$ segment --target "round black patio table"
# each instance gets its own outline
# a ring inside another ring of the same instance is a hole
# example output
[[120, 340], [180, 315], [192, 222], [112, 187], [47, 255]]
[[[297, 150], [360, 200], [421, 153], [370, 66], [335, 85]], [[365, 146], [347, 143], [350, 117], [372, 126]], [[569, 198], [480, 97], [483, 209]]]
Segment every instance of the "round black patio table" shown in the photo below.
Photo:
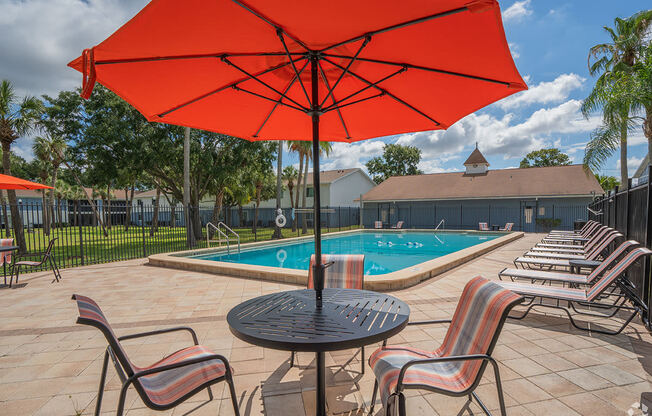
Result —
[[408, 305], [391, 295], [369, 291], [350, 289], [323, 289], [322, 308], [317, 308], [314, 290], [308, 289], [282, 292], [258, 297], [244, 302], [231, 309], [226, 318], [231, 331], [236, 337], [252, 344], [268, 348], [291, 351], [316, 352], [317, 388], [316, 415], [321, 416], [326, 414], [325, 393], [325, 365], [324, 352], [354, 348], [382, 341], [400, 332], [408, 323], [410, 310]]

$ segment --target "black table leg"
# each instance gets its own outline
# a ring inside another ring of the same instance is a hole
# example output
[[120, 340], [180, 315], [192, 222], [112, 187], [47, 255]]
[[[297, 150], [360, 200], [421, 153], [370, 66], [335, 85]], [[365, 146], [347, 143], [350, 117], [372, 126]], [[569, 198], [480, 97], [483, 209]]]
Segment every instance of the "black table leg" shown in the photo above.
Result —
[[316, 416], [326, 416], [326, 410], [325, 377], [325, 357], [324, 352], [316, 352], [316, 368], [317, 372], [316, 393]]

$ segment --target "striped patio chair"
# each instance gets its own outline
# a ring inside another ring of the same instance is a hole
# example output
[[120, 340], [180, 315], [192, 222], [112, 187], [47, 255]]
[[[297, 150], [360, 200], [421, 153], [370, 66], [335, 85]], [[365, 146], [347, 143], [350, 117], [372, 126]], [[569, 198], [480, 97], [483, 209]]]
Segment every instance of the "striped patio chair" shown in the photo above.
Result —
[[512, 231], [512, 229], [514, 225], [514, 223], [513, 223], [507, 222], [509, 223], [506, 223], [505, 227], [499, 229], [499, 231]]
[[479, 222], [479, 231], [490, 231], [490, 229], [488, 225], [488, 223], [484, 222]]
[[594, 245], [589, 249], [583, 252], [555, 252], [547, 251], [531, 250], [525, 253], [524, 256], [529, 257], [548, 258], [576, 260], [587, 260], [592, 259], [598, 256], [616, 239], [624, 237], [622, 234], [616, 231], [613, 231], [605, 235], [606, 236], [596, 245]]
[[[118, 416], [123, 414], [127, 390], [132, 384], [148, 408], [161, 411], [173, 408], [204, 389], [208, 390], [210, 401], [213, 397], [210, 386], [224, 380], [228, 383], [235, 415], [240, 416], [232, 376], [232, 370], [226, 358], [212, 352], [204, 346], [199, 345], [195, 332], [190, 327], [178, 327], [117, 337], [97, 303], [85, 296], [73, 295], [72, 299], [76, 301], [79, 311], [78, 324], [93, 326], [101, 331], [109, 344], [105, 352], [96, 406], [95, 415], [100, 414], [109, 357], [111, 358], [122, 384], [117, 411]], [[194, 345], [180, 350], [146, 367], [138, 367], [132, 364], [121, 345], [121, 341], [176, 331], [188, 331], [193, 339]]]
[[[322, 254], [322, 262], [326, 267], [324, 270], [324, 288], [334, 288], [357, 289], [362, 290], [364, 287], [364, 255], [344, 255]], [[310, 261], [307, 289], [314, 289], [313, 274], [313, 269], [315, 265], [315, 256], [312, 255]], [[364, 374], [365, 370], [365, 354], [364, 347], [361, 347], [361, 373]], [[291, 351], [290, 367], [294, 367], [295, 352]]]
[[383, 224], [382, 221], [375, 221], [374, 224], [374, 228], [377, 229], [381, 229], [383, 228]]
[[402, 229], [404, 224], [404, 221], [399, 221], [395, 224], [397, 225], [395, 225], [390, 228], [397, 229]]
[[[6, 270], [7, 264], [11, 265], [12, 259], [12, 252], [4, 252], [0, 254], [0, 263], [3, 267], [4, 281], [5, 286], [6, 284]], [[0, 240], [0, 246], [6, 247], [13, 246], [14, 242], [14, 238], [5, 238]]]
[[[628, 252], [614, 267], [607, 271], [598, 281], [588, 288], [577, 288], [552, 285], [540, 285], [512, 282], [497, 282], [503, 287], [530, 299], [525, 310], [521, 315], [509, 317], [513, 319], [524, 319], [534, 307], [542, 307], [563, 310], [574, 327], [581, 330], [610, 335], [618, 335], [640, 311], [647, 313], [647, 306], [627, 289], [620, 292], [607, 291], [608, 288], [615, 286], [628, 288], [628, 283], [624, 281], [626, 271], [640, 258], [651, 255], [652, 251], [644, 247], [639, 247]], [[594, 324], [590, 327], [583, 327], [577, 324], [571, 313], [601, 318], [612, 318], [621, 310], [630, 311], [631, 313], [619, 329], [613, 331], [598, 329]], [[590, 306], [603, 310], [612, 312], [599, 313], [588, 310], [577, 309], [577, 305]], [[598, 301], [606, 298], [615, 299], [612, 304]], [[628, 300], [635, 305], [631, 307], [625, 305]], [[552, 303], [543, 303], [544, 299], [552, 300]], [[562, 306], [562, 302], [568, 302], [568, 307]]]
[[37, 268], [43, 266], [50, 266], [54, 275], [52, 282], [59, 282], [61, 279], [61, 275], [52, 252], [55, 244], [59, 237], [50, 240], [45, 251], [41, 253], [30, 253], [20, 254], [16, 256], [16, 260], [12, 268], [12, 275], [10, 279], [10, 286], [12, 286], [14, 274], [16, 279], [16, 284], [18, 284], [21, 268]]
[[474, 399], [489, 416], [489, 411], [474, 391], [480, 382], [488, 362], [493, 366], [502, 416], [506, 414], [501, 382], [497, 363], [491, 356], [504, 323], [509, 312], [513, 306], [522, 301], [522, 297], [482, 277], [476, 277], [466, 284], [452, 319], [409, 323], [408, 325], [443, 323], [451, 323], [441, 346], [435, 351], [426, 351], [406, 346], [388, 346], [384, 344], [370, 356], [369, 363], [374, 372], [376, 379], [371, 405], [371, 415], [379, 388], [386, 415], [399, 416], [406, 416], [404, 389], [424, 389], [456, 397], [469, 396], [465, 408]]

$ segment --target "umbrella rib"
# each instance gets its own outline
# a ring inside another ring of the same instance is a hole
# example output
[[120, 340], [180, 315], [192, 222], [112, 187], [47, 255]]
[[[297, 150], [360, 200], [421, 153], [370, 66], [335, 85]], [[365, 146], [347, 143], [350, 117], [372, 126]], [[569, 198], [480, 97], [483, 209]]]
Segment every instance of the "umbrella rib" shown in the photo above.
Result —
[[338, 101], [334, 101], [330, 106], [323, 109], [324, 112], [328, 111], [334, 107], [339, 105], [345, 101], [366, 90], [370, 88], [374, 87], [387, 80], [406, 71], [407, 69], [405, 66], [397, 71], [371, 84], [370, 84], [363, 88], [357, 91]]
[[243, 2], [238, 0], [232, 0], [232, 1], [252, 14], [266, 23], [278, 30], [279, 29], [283, 30], [284, 33], [307, 51], [311, 50], [300, 40], [296, 37], [284, 31], [281, 26], [276, 23], [269, 18], [264, 15]]
[[[510, 82], [503, 81], [490, 78], [457, 72], [427, 67], [411, 64], [401, 63], [381, 60], [368, 58], [356, 58], [359, 61], [382, 64], [394, 66], [399, 66], [408, 68], [421, 70], [466, 78], [483, 81], [509, 86]], [[353, 59], [352, 57], [344, 55], [332, 54], [322, 54], [325, 56], [334, 58]]]
[[310, 105], [310, 99], [308, 95], [307, 91], [301, 79], [298, 71], [294, 62], [291, 57], [290, 53], [283, 36], [283, 32], [281, 28], [277, 29], [277, 34], [291, 63], [296, 76], [298, 79], [307, 101]]
[[[173, 112], [199, 101], [224, 90], [236, 86], [240, 83], [252, 78], [248, 76], [244, 78], [237, 81], [220, 87], [214, 90], [199, 96], [179, 105], [158, 114], [158, 117], [161, 118]], [[271, 72], [289, 65], [289, 61], [266, 69], [256, 74], [257, 76], [262, 75], [266, 73]], [[301, 58], [296, 61], [302, 60], [307, 58]]]
[[[425, 113], [390, 92], [375, 85], [370, 81], [364, 78], [353, 71], [349, 71], [349, 73], [361, 81], [384, 93], [388, 96], [392, 98], [396, 101], [421, 115], [439, 126], [442, 126], [442, 124]], [[327, 58], [322, 58], [331, 64], [340, 68], [343, 69], [340, 65], [334, 62]]]
[[[343, 118], [343, 116], [339, 108], [336, 108], [341, 123], [345, 132], [347, 140], [348, 139], [352, 138], [351, 137], [345, 122]], [[318, 67], [322, 78], [324, 83], [329, 90], [331, 88], [330, 87], [322, 66], [320, 61], [318, 61]], [[331, 98], [333, 102], [332, 106], [336, 104], [336, 100], [334, 95], [333, 94]]]
[[[95, 61], [95, 65], [104, 65], [128, 63], [151, 62], [159, 61], [191, 59], [214, 58], [220, 58], [224, 56], [229, 57], [243, 57], [266, 56], [286, 56], [286, 52], [256, 52], [252, 53], [216, 53], [206, 54], [184, 55], [176, 55], [151, 57], [133, 58], [117, 59], [99, 60]], [[292, 53], [292, 55], [304, 55], [304, 53]]]
[[[277, 101], [271, 110], [268, 114], [263, 122], [258, 129], [254, 134], [253, 137], [257, 137], [260, 132], [266, 124], [278, 106], [281, 103]], [[296, 81], [298, 78], [300, 81], [300, 75], [305, 69], [309, 63], [309, 61], [307, 61], [301, 69], [291, 81], [287, 87], [285, 88], [284, 93], [288, 91]]]
[[299, 103], [295, 100], [285, 94], [282, 93], [275, 88], [271, 86], [265, 82], [261, 80], [255, 75], [251, 74], [242, 68], [234, 64], [227, 58], [223, 57], [222, 61], [238, 70], [252, 79], [256, 81], [274, 92], [280, 96], [279, 100], [282, 100], [284, 98], [292, 102], [305, 111], [308, 111], [309, 109], [304, 107]]
[[327, 100], [331, 95], [333, 91], [338, 85], [341, 80], [346, 74], [361, 52], [371, 40], [370, 36], [365, 37], [363, 42], [355, 54], [349, 62], [346, 67], [339, 76], [331, 89], [330, 87], [328, 93], [321, 103], [320, 107], [324, 105]]
[[343, 104], [339, 105], [331, 106], [324, 110], [323, 111], [324, 113], [333, 110], [338, 110], [344, 107], [348, 106], [369, 100], [375, 98], [377, 98], [383, 96], [387, 94], [386, 91], [382, 90], [378, 94], [366, 97], [356, 100]]
[[304, 113], [306, 112], [306, 110], [302, 108], [282, 102], [282, 98], [276, 99], [251, 91], [242, 88], [237, 86], [233, 86], [233, 88], [237, 91], [244, 92], [260, 98], [261, 98], [289, 107]]
[[437, 13], [420, 18], [407, 21], [372, 31], [366, 33], [332, 45], [320, 50], [322, 52], [353, 42], [360, 40], [366, 37], [402, 28], [434, 19], [459, 13], [470, 9], [465, 6], [459, 8]]

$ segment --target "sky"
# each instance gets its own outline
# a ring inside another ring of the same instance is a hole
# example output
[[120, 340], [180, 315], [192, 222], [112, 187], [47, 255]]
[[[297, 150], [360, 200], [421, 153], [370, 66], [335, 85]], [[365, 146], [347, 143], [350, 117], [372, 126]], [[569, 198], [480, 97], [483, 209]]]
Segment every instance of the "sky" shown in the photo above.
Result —
[[[627, 17], [650, 6], [649, 0], [614, 1], [610, 0], [504, 0], [500, 2], [507, 39], [517, 67], [529, 86], [529, 90], [513, 95], [465, 117], [445, 131], [421, 132], [364, 141], [352, 144], [334, 143], [331, 155], [321, 160], [323, 169], [362, 167], [369, 158], [381, 155], [384, 143], [396, 143], [415, 146], [422, 150], [421, 171], [432, 173], [464, 170], [462, 164], [477, 143], [493, 169], [518, 167], [520, 160], [530, 151], [554, 146], [567, 153], [574, 163], [581, 163], [590, 134], [600, 123], [599, 113], [586, 120], [579, 111], [583, 97], [587, 96], [594, 82], [587, 69], [587, 56], [589, 47], [609, 40], [602, 26], [613, 26], [614, 17]], [[10, 79], [19, 95], [55, 95], [60, 91], [81, 86], [81, 75], [65, 65], [84, 48], [100, 42], [133, 16], [146, 4], [147, 0], [0, 0], [0, 79]], [[641, 129], [630, 136], [627, 163], [632, 176], [648, 149]], [[16, 153], [28, 159], [33, 157], [31, 150], [32, 137], [25, 137], [18, 140], [14, 148]], [[619, 176], [619, 159], [616, 155], [607, 161], [600, 173]], [[298, 165], [298, 156], [286, 152], [283, 156], [283, 165]]]

